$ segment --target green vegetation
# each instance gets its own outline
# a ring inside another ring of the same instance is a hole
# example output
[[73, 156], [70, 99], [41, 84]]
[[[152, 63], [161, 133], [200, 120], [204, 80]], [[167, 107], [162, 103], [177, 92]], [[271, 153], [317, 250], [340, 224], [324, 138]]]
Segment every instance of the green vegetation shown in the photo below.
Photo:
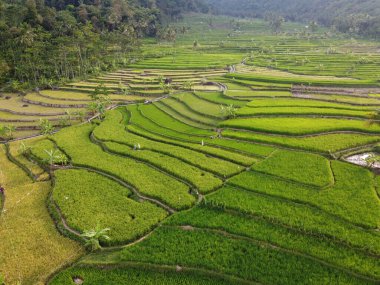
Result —
[[46, 207], [46, 200], [48, 199], [50, 188], [50, 182], [34, 182], [18, 166], [7, 159], [3, 146], [0, 146], [0, 185], [4, 187], [5, 199], [4, 209], [0, 209], [0, 228], [1, 226], [0, 261], [1, 264], [0, 273], [5, 279], [6, 284], [16, 284], [22, 281], [26, 284], [35, 284], [47, 281], [48, 277], [69, 262], [73, 261], [82, 255], [85, 251], [78, 244], [60, 235], [56, 230]]
[[58, 149], [56, 145], [51, 140], [45, 139], [44, 140], [40, 140], [34, 143], [33, 142], [33, 146], [30, 151], [31, 155], [41, 163], [44, 164], [52, 166], [54, 164], [68, 165], [68, 159], [64, 153]]
[[227, 95], [234, 98], [238, 98], [242, 100], [252, 100], [257, 98], [266, 97], [280, 97], [278, 98], [285, 97], [290, 97], [291, 95], [292, 94], [288, 91], [282, 91], [262, 90], [258, 91], [248, 90], [249, 91], [243, 90], [227, 90]]
[[321, 133], [327, 132], [344, 131], [370, 133], [380, 133], [380, 127], [375, 125], [369, 126], [365, 121], [359, 120], [350, 120], [330, 118], [254, 118], [250, 119], [233, 119], [225, 121], [219, 124], [222, 127], [242, 129], [267, 133], [272, 133], [294, 135], [301, 135]]
[[[259, 242], [275, 244], [280, 247], [298, 252], [304, 252], [312, 256], [340, 266], [346, 267], [361, 273], [375, 276], [379, 276], [378, 263], [375, 257], [366, 256], [362, 253], [345, 247], [336, 243], [332, 240], [324, 239], [317, 239], [311, 236], [282, 227], [260, 218], [249, 217], [230, 212], [226, 212], [208, 207], [198, 207], [186, 212], [171, 217], [166, 223], [170, 225], [186, 226], [190, 225], [197, 228], [201, 228], [217, 230], [222, 230], [228, 233], [245, 237], [251, 238]], [[358, 262], [351, 262], [356, 259]]]
[[[182, 209], [191, 206], [196, 199], [188, 193], [188, 187], [184, 184], [177, 180], [144, 164], [140, 163], [128, 158], [121, 159], [114, 155], [102, 151], [101, 147], [94, 144], [90, 141], [89, 136], [94, 126], [88, 125], [84, 125], [63, 130], [53, 137], [58, 146], [65, 151], [71, 159], [74, 165], [86, 167], [100, 171], [121, 179], [135, 188], [143, 194], [156, 198], [169, 205], [177, 209]], [[149, 179], [140, 179], [143, 177], [149, 177]]]
[[353, 134], [342, 133], [336, 134], [322, 134], [315, 136], [298, 137], [296, 136], [269, 135], [257, 133], [229, 130], [225, 130], [223, 133], [223, 137], [227, 137], [236, 139], [262, 143], [273, 144], [281, 146], [325, 153], [334, 153], [343, 150], [376, 143], [380, 140], [378, 136], [351, 133]]
[[190, 94], [184, 93], [186, 94], [180, 94], [175, 96], [176, 99], [183, 103], [196, 113], [210, 117], [212, 117], [217, 118], [222, 116], [220, 108], [220, 104], [216, 104], [202, 99], [201, 98], [189, 93]]
[[85, 239], [85, 246], [86, 246], [92, 251], [101, 250], [102, 248], [100, 244], [100, 242], [106, 241], [110, 240], [110, 238], [107, 234], [110, 230], [110, 228], [101, 229], [98, 225], [95, 229], [85, 231], [81, 236], [81, 237]]
[[31, 144], [33, 144], [35, 139], [30, 139], [32, 140], [16, 141], [9, 144], [8, 147], [9, 154], [15, 162], [20, 164], [24, 168], [28, 169], [28, 174], [32, 176], [35, 180], [39, 181], [43, 180], [47, 178], [47, 174], [43, 168], [35, 162], [28, 159], [28, 157], [31, 153]]
[[271, 76], [265, 75], [266, 76], [256, 74], [252, 75], [238, 74], [228, 74], [226, 78], [232, 78], [240, 80], [259, 82], [268, 82], [276, 84], [293, 84], [306, 85], [313, 86], [311, 85], [326, 86], [338, 86], [345, 87], [366, 86], [370, 87], [372, 86], [376, 86], [376, 82], [367, 80], [368, 81], [362, 80], [361, 81], [348, 79], [344, 80], [337, 80], [319, 79], [321, 78], [316, 79], [312, 79], [308, 78], [306, 79], [294, 77], [292, 78], [288, 78], [275, 76]]
[[[39, 85], [52, 88], [57, 82], [64, 82], [77, 77], [84, 77], [90, 74], [95, 74], [127, 63], [132, 56], [131, 51], [136, 50], [140, 36], [155, 36], [162, 33], [161, 18], [167, 16], [175, 18], [180, 17], [182, 12], [195, 9], [208, 10], [198, 1], [192, 1], [186, 5], [180, 5], [181, 1], [175, 0], [168, 7], [165, 2], [155, 1], [148, 6], [144, 1], [123, 1], [108, 3], [100, 5], [93, 1], [86, 3], [64, 1], [58, 2], [50, 1], [41, 3], [34, 0], [26, 1], [5, 1], [0, 4], [0, 20], [3, 26], [0, 32], [1, 42], [0, 65], [1, 69], [0, 80], [11, 79], [10, 89], [19, 91], [31, 85]], [[173, 10], [171, 5], [178, 7]]]
[[191, 134], [197, 136], [209, 136], [213, 135], [213, 132], [205, 130], [195, 128], [185, 124], [179, 122], [173, 118], [172, 118], [163, 112], [153, 105], [146, 105], [144, 106], [140, 106], [138, 109], [141, 115], [151, 121], [158, 125], [168, 129], [173, 130], [180, 133], [184, 133]]
[[[274, 149], [270, 147], [262, 146], [258, 146], [248, 143], [219, 139], [197, 136], [192, 136], [166, 128], [162, 128], [150, 120], [149, 120], [140, 114], [137, 106], [130, 106], [126, 109], [131, 112], [131, 126], [127, 126], [129, 130], [140, 135], [146, 136], [150, 138], [154, 137], [158, 137], [157, 140], [167, 142], [171, 142], [175, 139], [175, 144], [187, 145], [191, 146], [187, 143], [199, 144], [196, 149], [200, 151], [208, 149], [207, 146], [214, 146], [244, 152], [248, 154], [265, 156], [271, 153]], [[242, 158], [240, 154], [232, 154], [223, 150], [216, 151], [212, 150], [216, 156], [237, 162]], [[177, 128], [181, 130], [180, 123], [178, 122]], [[202, 140], [206, 146], [201, 146]], [[191, 128], [196, 133], [198, 130]], [[191, 148], [194, 148], [192, 145]]]
[[371, 106], [375, 107], [379, 105], [379, 100], [376, 98], [367, 97], [351, 96], [333, 95], [317, 94], [314, 94], [307, 96], [313, 99], [330, 102], [335, 102], [348, 104], [360, 106]]
[[300, 107], [323, 108], [328, 108], [348, 110], [366, 110], [370, 111], [369, 107], [356, 107], [346, 104], [333, 103], [307, 99], [299, 99], [295, 98], [289, 99], [277, 98], [276, 100], [268, 99], [259, 99], [252, 101], [247, 104], [248, 107]]
[[[230, 176], [241, 171], [241, 166], [231, 163], [231, 162], [214, 157], [213, 155], [217, 156], [224, 152], [216, 148], [215, 149], [203, 146], [205, 154], [196, 150], [202, 150], [202, 147], [185, 143], [176, 145], [174, 143], [173, 145], [152, 140], [127, 131], [126, 132], [122, 113], [116, 110], [108, 112], [105, 121], [99, 126], [95, 128], [94, 133], [97, 139], [104, 141], [109, 141], [124, 144], [136, 149], [139, 144], [139, 151], [148, 150], [153, 154], [152, 151], [156, 152], [155, 156], [162, 154], [176, 158], [197, 167], [222, 176]], [[238, 163], [245, 165], [253, 164], [256, 160], [254, 158], [246, 157], [237, 154], [229, 153], [230, 156], [236, 156]], [[132, 155], [139, 156], [139, 152], [128, 152]], [[154, 164], [155, 159], [151, 159]], [[181, 163], [177, 160], [176, 164]], [[228, 155], [226, 151], [226, 156]]]
[[[78, 231], [83, 232], [97, 226], [101, 228], [110, 228], [109, 235], [110, 241], [103, 241], [105, 245], [116, 244], [120, 244], [134, 239], [145, 234], [159, 222], [166, 217], [167, 213], [162, 209], [151, 203], [146, 201], [140, 202], [133, 200], [131, 191], [117, 183], [107, 178], [95, 173], [84, 170], [61, 170], [55, 172], [55, 185], [53, 193], [53, 198], [62, 213], [66, 217], [67, 225]], [[123, 220], [114, 218], [123, 216]]]
[[[202, 267], [210, 270], [226, 272], [230, 275], [240, 277], [247, 280], [274, 283], [292, 284], [295, 280], [300, 283], [320, 284], [321, 278], [328, 282], [347, 282], [353, 284], [360, 284], [359, 280], [336, 269], [328, 269], [326, 266], [301, 256], [295, 257], [285, 251], [268, 247], [264, 244], [242, 238], [231, 237], [207, 230], [192, 230], [188, 231], [177, 228], [159, 228], [156, 233], [133, 248], [126, 248], [119, 255], [115, 257], [115, 261], [135, 261], [147, 263], [169, 264], [174, 265], [179, 263], [189, 267]], [[272, 264], [272, 267], [262, 267], [263, 262]], [[257, 257], [253, 260], [249, 257], [253, 255]], [[239, 259], [234, 258], [239, 254]]]
[[211, 125], [207, 125], [199, 121], [195, 121], [187, 117], [183, 116], [183, 114], [181, 114], [174, 109], [165, 104], [161, 101], [159, 102], [155, 102], [154, 105], [162, 111], [166, 113], [170, 116], [177, 120], [186, 124], [192, 126], [203, 129], [209, 129], [213, 127]]
[[267, 107], [263, 108], [244, 108], [236, 112], [240, 116], [251, 116], [274, 115], [304, 115], [327, 116], [337, 116], [358, 117], [367, 118], [370, 113], [369, 111], [349, 110], [329, 108], [314, 108], [304, 107], [301, 109], [298, 107]]
[[[305, 165], [294, 163], [292, 166], [289, 159], [287, 166], [289, 170], [284, 167], [279, 169], [280, 175], [276, 177], [259, 173], [252, 171], [246, 172], [231, 179], [229, 183], [235, 186], [250, 190], [254, 192], [266, 194], [281, 198], [285, 198], [295, 202], [304, 203], [315, 206], [358, 225], [366, 227], [376, 228], [379, 223], [380, 213], [378, 210], [379, 205], [376, 201], [376, 194], [371, 178], [370, 172], [364, 169], [344, 163], [335, 161], [331, 162], [332, 171], [334, 175], [335, 179], [334, 183], [323, 189], [318, 189], [278, 178], [283, 174], [280, 170], [294, 171], [301, 168], [305, 178], [309, 178], [313, 177], [312, 171], [316, 171], [317, 167], [312, 162]], [[332, 175], [327, 173], [325, 179]], [[324, 172], [320, 170], [320, 175]], [[324, 184], [329, 181], [323, 181]], [[296, 157], [292, 158], [296, 161]]]
[[194, 112], [186, 105], [183, 103], [175, 99], [171, 98], [167, 98], [167, 99], [161, 101], [161, 103], [171, 108], [182, 115], [183, 116], [193, 121], [202, 123], [208, 125], [216, 125], [216, 124], [218, 120], [215, 118], [208, 117]]
[[[262, 9], [276, 10], [272, 0], [254, 9], [241, 0], [234, 11], [255, 12], [244, 19], [194, 13], [183, 15], [184, 11], [207, 11], [201, 0], [113, 1], [14, 1], [6, 0], [0, 7], [0, 86], [0, 136], [5, 145], [0, 155], [0, 274], [6, 284], [213, 284], [380, 284], [380, 214], [378, 166], [380, 131], [378, 108], [380, 104], [378, 41], [355, 38], [355, 33], [372, 34], [368, 29], [377, 15], [357, 19], [356, 12], [345, 18], [355, 22], [347, 36], [322, 26], [322, 20], [303, 18], [306, 11], [295, 9], [304, 23], [291, 22], [288, 9], [262, 15]], [[70, 242], [67, 238], [81, 242], [82, 246]], [[308, 7], [318, 7], [319, 0]]]
[[378, 253], [380, 249], [377, 241], [379, 238], [376, 233], [364, 231], [357, 227], [336, 219], [332, 216], [316, 208], [312, 208], [307, 205], [291, 202], [286, 203], [284, 200], [257, 194], [250, 191], [244, 191], [231, 187], [226, 187], [208, 197], [208, 202], [215, 204], [219, 207], [223, 207], [250, 215], [261, 217], [271, 222], [287, 227], [294, 228], [305, 233], [311, 233], [318, 236], [324, 236], [335, 239], [343, 243], [366, 251], [370, 253]]
[[161, 169], [189, 183], [193, 186], [197, 188], [202, 193], [207, 193], [212, 191], [216, 189], [222, 185], [222, 180], [217, 178], [209, 172], [203, 171], [195, 167], [182, 162], [181, 160], [148, 150], [132, 150], [130, 147], [115, 143], [109, 142], [111, 143], [105, 143], [106, 148], [112, 152], [134, 158], [138, 160], [144, 161]]
[[[325, 158], [321, 156], [307, 153], [293, 152], [281, 150], [275, 152], [268, 158], [252, 167], [253, 170], [271, 175], [277, 176], [289, 180], [318, 187], [324, 187], [333, 184], [334, 180], [332, 172], [330, 168], [330, 162]], [[298, 170], [302, 169], [302, 171]]]
[[247, 104], [247, 101], [238, 100], [232, 99], [227, 96], [223, 95], [223, 93], [219, 92], [195, 92], [195, 95], [203, 99], [217, 104], [228, 105], [232, 105], [241, 107]]
[[127, 282], [131, 284], [158, 285], [178, 285], [176, 284], [191, 285], [195, 284], [202, 285], [227, 285], [232, 283], [237, 284], [245, 284], [245, 282], [240, 282], [233, 278], [227, 278], [227, 280], [215, 275], [209, 275], [192, 270], [184, 269], [179, 272], [171, 267], [153, 267], [145, 266], [142, 268], [137, 266], [129, 265], [128, 266], [116, 268], [102, 268], [88, 266], [84, 267], [71, 268], [62, 272], [62, 273], [54, 278], [49, 284], [56, 285], [62, 285], [71, 284], [74, 277], [79, 276], [87, 283], [95, 285], [104, 285], [102, 284], [117, 285]]

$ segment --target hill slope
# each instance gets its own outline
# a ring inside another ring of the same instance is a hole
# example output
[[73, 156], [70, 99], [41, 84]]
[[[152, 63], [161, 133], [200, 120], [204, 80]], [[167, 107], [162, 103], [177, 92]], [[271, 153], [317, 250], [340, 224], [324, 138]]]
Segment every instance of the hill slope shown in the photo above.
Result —
[[345, 32], [349, 31], [378, 37], [380, 34], [380, 1], [374, 0], [318, 0], [314, 1], [300, 0], [210, 0], [206, 0], [211, 6], [214, 12], [233, 16], [256, 17], [263, 17], [269, 13], [277, 13], [290, 20], [303, 21], [316, 21], [321, 24], [330, 26], [335, 25], [338, 30]]

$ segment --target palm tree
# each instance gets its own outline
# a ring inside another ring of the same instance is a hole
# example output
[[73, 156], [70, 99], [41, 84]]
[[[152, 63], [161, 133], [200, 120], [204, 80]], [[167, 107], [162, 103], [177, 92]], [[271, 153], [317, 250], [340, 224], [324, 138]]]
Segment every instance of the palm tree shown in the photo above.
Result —
[[100, 244], [101, 240], [110, 240], [110, 238], [107, 234], [110, 230], [110, 228], [106, 228], [102, 229], [100, 228], [99, 223], [95, 228], [95, 229], [90, 230], [86, 230], [81, 236], [85, 238], [86, 242], [86, 246], [90, 247], [91, 251], [94, 251], [99, 250], [102, 248]]

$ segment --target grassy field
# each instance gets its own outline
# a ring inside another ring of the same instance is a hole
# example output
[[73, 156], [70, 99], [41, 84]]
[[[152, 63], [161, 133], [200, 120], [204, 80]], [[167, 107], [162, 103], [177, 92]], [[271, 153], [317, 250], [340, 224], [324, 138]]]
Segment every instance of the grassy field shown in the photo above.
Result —
[[[151, 197], [156, 198], [176, 209], [181, 209], [189, 207], [195, 202], [195, 198], [188, 193], [189, 187], [180, 181], [159, 171], [152, 167], [138, 162], [126, 157], [121, 158], [117, 155], [105, 152], [102, 150], [101, 146], [92, 143], [89, 137], [93, 128], [92, 126], [84, 125], [84, 126], [69, 128], [62, 131], [53, 137], [58, 146], [65, 151], [72, 160], [72, 164], [96, 170], [111, 175], [116, 178], [121, 180], [135, 188], [142, 193]], [[140, 179], [145, 176], [150, 179]]]
[[271, 144], [277, 145], [283, 147], [293, 148], [329, 154], [366, 145], [372, 145], [380, 140], [378, 136], [374, 135], [358, 134], [352, 133], [322, 134], [315, 136], [308, 136], [304, 137], [294, 136], [288, 136], [258, 133], [244, 132], [232, 130], [226, 130], [222, 133], [224, 137], [246, 141], [250, 141], [258, 143]]
[[[327, 185], [333, 184], [333, 175], [330, 168], [329, 161], [324, 157], [312, 154], [292, 152], [282, 150], [274, 153], [264, 161], [254, 166], [252, 169], [259, 172], [280, 177], [289, 180], [298, 182], [304, 184], [320, 187], [329, 186]], [[298, 171], [303, 168], [302, 172]]]
[[[164, 210], [149, 202], [139, 202], [132, 199], [132, 192], [119, 184], [98, 174], [84, 170], [60, 170], [55, 173], [55, 186], [53, 192], [53, 199], [61, 210], [63, 215], [67, 218], [67, 224], [72, 228], [81, 232], [96, 227], [98, 223], [102, 228], [109, 227], [112, 229], [109, 244], [122, 244], [134, 239], [147, 233], [159, 222], [168, 215]], [[125, 217], [122, 219], [114, 219], [121, 216]], [[76, 191], [79, 187], [80, 191]]]
[[279, 117], [274, 118], [234, 119], [225, 121], [220, 124], [221, 127], [240, 129], [265, 133], [269, 133], [291, 135], [302, 135], [323, 133], [341, 131], [364, 133], [380, 133], [380, 126], [374, 125], [369, 126], [367, 121], [359, 120], [342, 119], [330, 118], [307, 118], [287, 117], [283, 118]]
[[[63, 117], [69, 116], [72, 124], [54, 134], [8, 142], [0, 151], [0, 186], [5, 187], [5, 196], [0, 196], [4, 207], [0, 213], [0, 270], [7, 284], [42, 284], [65, 285], [84, 284], [310, 284], [379, 284], [380, 280], [380, 182], [378, 171], [346, 162], [347, 156], [370, 152], [379, 153], [380, 125], [376, 122], [370, 124], [369, 117], [380, 107], [379, 71], [380, 56], [374, 51], [379, 42], [352, 39], [343, 35], [332, 36], [323, 29], [305, 36], [303, 24], [284, 22], [282, 33], [274, 34], [268, 31], [268, 23], [262, 20], [191, 14], [173, 24], [176, 28], [190, 27], [186, 33], [179, 33], [173, 43], [144, 38], [140, 56], [124, 68], [67, 84], [56, 89], [31, 92], [24, 95], [0, 94], [0, 126], [6, 126], [2, 139], [7, 140], [6, 132], [12, 124], [16, 127], [13, 138], [40, 133], [40, 118], [45, 118], [58, 126]], [[60, 234], [82, 242], [80, 235], [97, 228], [108, 229], [109, 239], [99, 238], [103, 250], [87, 251], [79, 244]], [[109, 110], [102, 116], [86, 121], [90, 117], [97, 114], [88, 109], [92, 97], [98, 90], [109, 95]]]
[[75, 242], [63, 237], [58, 233], [52, 220], [46, 208], [46, 203], [50, 190], [50, 182], [42, 182], [34, 183], [17, 165], [12, 163], [7, 159], [3, 145], [0, 150], [0, 183], [5, 189], [5, 204], [0, 217], [0, 230], [2, 242], [0, 244], [0, 272], [5, 278], [7, 284], [17, 284], [17, 282], [24, 284], [45, 284], [47, 278], [57, 270], [75, 260], [85, 253], [82, 247]]

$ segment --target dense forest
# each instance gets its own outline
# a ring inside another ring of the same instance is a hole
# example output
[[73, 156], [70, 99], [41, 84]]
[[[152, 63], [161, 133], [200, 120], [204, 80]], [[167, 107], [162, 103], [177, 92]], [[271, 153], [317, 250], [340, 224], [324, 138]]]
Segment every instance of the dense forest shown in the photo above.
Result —
[[60, 0], [2, 0], [0, 4], [0, 83], [8, 82], [11, 89], [20, 90], [33, 86], [50, 86], [58, 81], [64, 81], [76, 77], [80, 77], [111, 69], [119, 64], [126, 63], [134, 50], [138, 47], [138, 39], [147, 36], [156, 36], [165, 32], [165, 27], [162, 23], [165, 18], [176, 19], [180, 18], [183, 12], [190, 11], [207, 12], [207, 7], [198, 0]]
[[312, 1], [306, 0], [205, 0], [211, 5], [213, 13], [220, 14], [225, 14], [233, 16], [248, 17], [261, 17], [263, 18], [272, 13], [291, 21], [315, 22], [321, 25], [335, 27], [339, 32], [358, 34], [365, 36], [375, 37], [380, 38], [380, 0], [316, 0]]

